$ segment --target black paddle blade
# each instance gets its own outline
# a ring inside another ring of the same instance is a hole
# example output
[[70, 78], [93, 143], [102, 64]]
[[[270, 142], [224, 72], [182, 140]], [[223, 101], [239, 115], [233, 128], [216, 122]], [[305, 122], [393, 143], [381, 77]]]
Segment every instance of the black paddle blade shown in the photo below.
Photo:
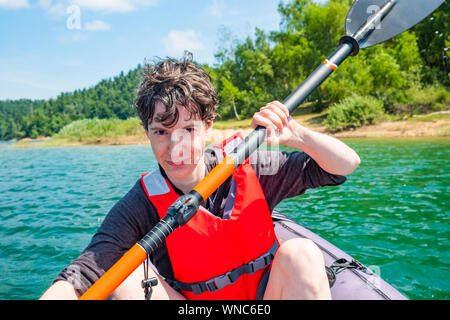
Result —
[[421, 21], [439, 7], [446, 0], [356, 0], [348, 13], [346, 21], [346, 31], [348, 36], [353, 36], [368, 19], [375, 16], [387, 2], [391, 2], [395, 3], [387, 15], [382, 19], [375, 21], [373, 30], [368, 37], [361, 41], [360, 48], [367, 48], [387, 40], [409, 29]]

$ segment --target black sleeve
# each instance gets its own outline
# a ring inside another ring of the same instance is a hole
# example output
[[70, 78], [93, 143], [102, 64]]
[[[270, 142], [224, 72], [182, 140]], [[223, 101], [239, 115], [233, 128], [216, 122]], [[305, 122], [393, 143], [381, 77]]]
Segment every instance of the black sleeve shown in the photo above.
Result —
[[257, 174], [270, 209], [272, 211], [276, 205], [284, 199], [294, 197], [303, 194], [307, 189], [328, 186], [334, 186], [342, 184], [346, 181], [346, 177], [331, 174], [322, 169], [310, 156], [303, 152], [294, 152], [258, 151], [252, 157], [251, 162]]
[[147, 233], [159, 220], [158, 214], [151, 214], [150, 203], [143, 190], [139, 180], [135, 185], [122, 199], [118, 201], [110, 211], [87, 247], [78, 258], [62, 271], [54, 281], [63, 280], [69, 281], [81, 295], [108, 270], [121, 256]]

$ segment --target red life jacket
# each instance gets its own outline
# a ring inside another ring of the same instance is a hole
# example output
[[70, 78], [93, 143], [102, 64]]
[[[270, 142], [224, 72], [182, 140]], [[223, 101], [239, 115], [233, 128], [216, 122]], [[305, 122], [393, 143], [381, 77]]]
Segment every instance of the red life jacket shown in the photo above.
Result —
[[[189, 299], [255, 299], [259, 282], [264, 274], [270, 266], [278, 246], [270, 212], [258, 179], [248, 159], [233, 174], [236, 184], [236, 198], [230, 217], [226, 220], [215, 216], [202, 207], [198, 211], [188, 223], [176, 230], [165, 240], [176, 281], [172, 283], [177, 284], [183, 295]], [[141, 183], [150, 201], [156, 208], [161, 219], [166, 215], [167, 210], [179, 197], [170, 184], [158, 171], [142, 176]], [[220, 145], [223, 151], [229, 150], [239, 136], [235, 135]]]

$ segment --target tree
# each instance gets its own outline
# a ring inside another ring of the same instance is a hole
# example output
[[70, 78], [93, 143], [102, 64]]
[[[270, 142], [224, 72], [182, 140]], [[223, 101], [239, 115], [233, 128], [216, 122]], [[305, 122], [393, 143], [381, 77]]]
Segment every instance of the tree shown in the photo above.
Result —
[[448, 50], [450, 43], [450, 4], [447, 0], [431, 15], [414, 27], [412, 30], [416, 35], [420, 54], [425, 64], [423, 71], [423, 81], [427, 83], [440, 82], [446, 86], [450, 86], [450, 78], [448, 75], [450, 71], [448, 67]]
[[242, 95], [238, 88], [235, 87], [232, 82], [222, 76], [221, 81], [221, 86], [222, 88], [219, 94], [222, 98], [220, 106], [220, 114], [229, 116], [230, 112], [229, 109], [233, 109], [234, 114], [237, 120], [241, 120], [237, 110], [236, 105], [236, 100], [240, 100]]

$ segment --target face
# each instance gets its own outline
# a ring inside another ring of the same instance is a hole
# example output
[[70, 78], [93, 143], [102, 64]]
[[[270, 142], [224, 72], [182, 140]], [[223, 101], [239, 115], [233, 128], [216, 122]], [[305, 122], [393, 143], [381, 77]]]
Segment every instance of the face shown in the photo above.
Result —
[[177, 105], [179, 116], [178, 122], [171, 128], [166, 127], [161, 123], [155, 120], [158, 114], [165, 112], [165, 106], [160, 102], [155, 103], [155, 111], [153, 119], [146, 132], [151, 144], [153, 152], [158, 162], [173, 183], [180, 181], [186, 182], [194, 178], [195, 175], [204, 174], [204, 152], [207, 134], [212, 127], [212, 122], [207, 124], [194, 116], [190, 119], [190, 113], [181, 105]]

